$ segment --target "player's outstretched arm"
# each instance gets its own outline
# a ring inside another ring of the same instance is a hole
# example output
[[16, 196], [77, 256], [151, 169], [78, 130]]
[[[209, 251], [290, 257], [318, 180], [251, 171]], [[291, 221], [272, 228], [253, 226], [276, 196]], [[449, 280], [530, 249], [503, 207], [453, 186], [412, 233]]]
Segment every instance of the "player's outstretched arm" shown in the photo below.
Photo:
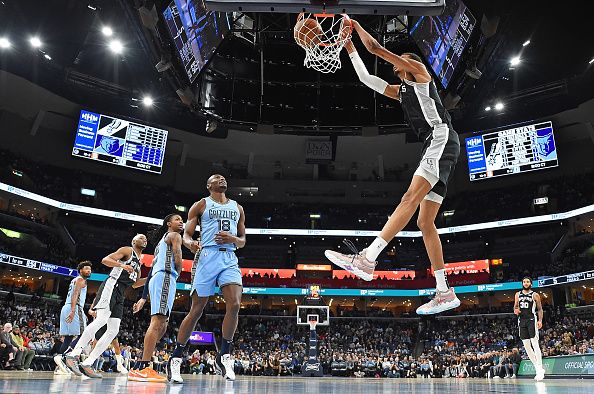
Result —
[[426, 82], [431, 80], [431, 77], [423, 63], [397, 55], [388, 50], [384, 47], [359, 24], [356, 20], [352, 20], [353, 27], [358, 34], [363, 44], [369, 52], [387, 61], [400, 70], [411, 73], [418, 82]]
[[194, 232], [199, 222], [199, 219], [206, 206], [206, 199], [201, 199], [201, 200], [193, 204], [188, 213], [188, 219], [185, 225], [183, 237], [183, 245], [187, 248], [193, 253], [197, 253], [200, 249], [200, 245], [199, 241], [193, 239]]
[[370, 75], [354, 46], [350, 40], [344, 45], [348, 53], [354, 68], [361, 82], [373, 90], [388, 97], [395, 99], [398, 99], [400, 85], [390, 85], [384, 80], [374, 75]]
[[129, 259], [132, 252], [132, 247], [121, 247], [115, 252], [110, 254], [102, 259], [102, 264], [108, 267], [117, 267], [122, 268], [131, 273], [133, 270], [132, 266], [121, 263], [120, 261]]

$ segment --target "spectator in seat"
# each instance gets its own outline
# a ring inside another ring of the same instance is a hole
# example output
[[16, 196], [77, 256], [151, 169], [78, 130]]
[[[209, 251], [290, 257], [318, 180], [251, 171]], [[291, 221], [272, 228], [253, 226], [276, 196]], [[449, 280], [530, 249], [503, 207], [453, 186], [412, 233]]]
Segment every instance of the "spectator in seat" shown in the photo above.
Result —
[[17, 370], [30, 370], [30, 366], [33, 359], [35, 355], [35, 351], [25, 346], [24, 339], [21, 334], [19, 326], [15, 325], [10, 333], [11, 339], [18, 349], [17, 354], [15, 358], [15, 366]]
[[516, 378], [518, 369], [521, 361], [522, 359], [519, 353], [518, 348], [513, 348], [512, 352], [511, 353], [508, 358], [508, 362], [506, 365], [506, 375], [509, 376], [511, 375], [511, 378]]
[[12, 340], [10, 333], [12, 330], [12, 323], [7, 323], [3, 325], [3, 329], [0, 333], [0, 361], [5, 362], [4, 367], [6, 369], [14, 369], [16, 362], [16, 357], [18, 352], [18, 348]]

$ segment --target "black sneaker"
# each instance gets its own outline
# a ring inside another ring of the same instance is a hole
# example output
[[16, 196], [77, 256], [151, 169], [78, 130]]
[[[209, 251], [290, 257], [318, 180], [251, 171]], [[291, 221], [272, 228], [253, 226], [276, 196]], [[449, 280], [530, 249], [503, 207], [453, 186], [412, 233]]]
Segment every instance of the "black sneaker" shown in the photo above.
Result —
[[92, 366], [89, 366], [82, 364], [80, 364], [79, 367], [81, 372], [86, 376], [90, 378], [101, 378], [104, 377], [93, 370]]
[[82, 376], [82, 373], [79, 368], [78, 363], [78, 357], [77, 357], [66, 355], [64, 358], [64, 362], [68, 368], [73, 373], [77, 376]]

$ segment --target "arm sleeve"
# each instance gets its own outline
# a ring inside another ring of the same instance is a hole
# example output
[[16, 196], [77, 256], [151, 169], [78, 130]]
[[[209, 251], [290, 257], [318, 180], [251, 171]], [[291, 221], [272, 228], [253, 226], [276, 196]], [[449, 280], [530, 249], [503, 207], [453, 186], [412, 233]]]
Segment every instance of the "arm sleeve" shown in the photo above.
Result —
[[148, 274], [147, 277], [145, 284], [143, 288], [142, 298], [146, 300], [148, 298], [149, 290], [149, 283], [152, 276], [152, 268], [153, 270], [152, 266], [151, 269]]
[[349, 54], [349, 56], [356, 72], [361, 82], [373, 90], [383, 95], [386, 89], [389, 84], [384, 80], [374, 75], [370, 75], [365, 66], [358, 53], [356, 51]]

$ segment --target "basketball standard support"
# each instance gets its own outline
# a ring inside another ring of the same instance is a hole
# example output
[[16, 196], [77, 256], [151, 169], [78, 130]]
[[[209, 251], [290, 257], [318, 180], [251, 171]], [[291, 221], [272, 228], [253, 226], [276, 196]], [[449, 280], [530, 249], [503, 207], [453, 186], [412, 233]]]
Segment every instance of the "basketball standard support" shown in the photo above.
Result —
[[212, 11], [237, 12], [248, 12], [307, 13], [318, 13], [322, 12], [338, 14], [343, 13], [349, 14], [378, 15], [440, 15], [445, 7], [445, 0], [398, 0], [394, 1], [388, 0], [381, 1], [361, 0], [332, 0], [328, 1], [318, 0], [280, 0], [274, 1], [252, 0], [246, 0], [239, 2], [232, 0], [205, 0], [206, 7]]
[[310, 327], [310, 335], [308, 353], [308, 357], [302, 366], [301, 375], [304, 377], [323, 377], [323, 371], [321, 363], [317, 360], [317, 337], [316, 326], [318, 319], [318, 315], [308, 315], [308, 319]]

